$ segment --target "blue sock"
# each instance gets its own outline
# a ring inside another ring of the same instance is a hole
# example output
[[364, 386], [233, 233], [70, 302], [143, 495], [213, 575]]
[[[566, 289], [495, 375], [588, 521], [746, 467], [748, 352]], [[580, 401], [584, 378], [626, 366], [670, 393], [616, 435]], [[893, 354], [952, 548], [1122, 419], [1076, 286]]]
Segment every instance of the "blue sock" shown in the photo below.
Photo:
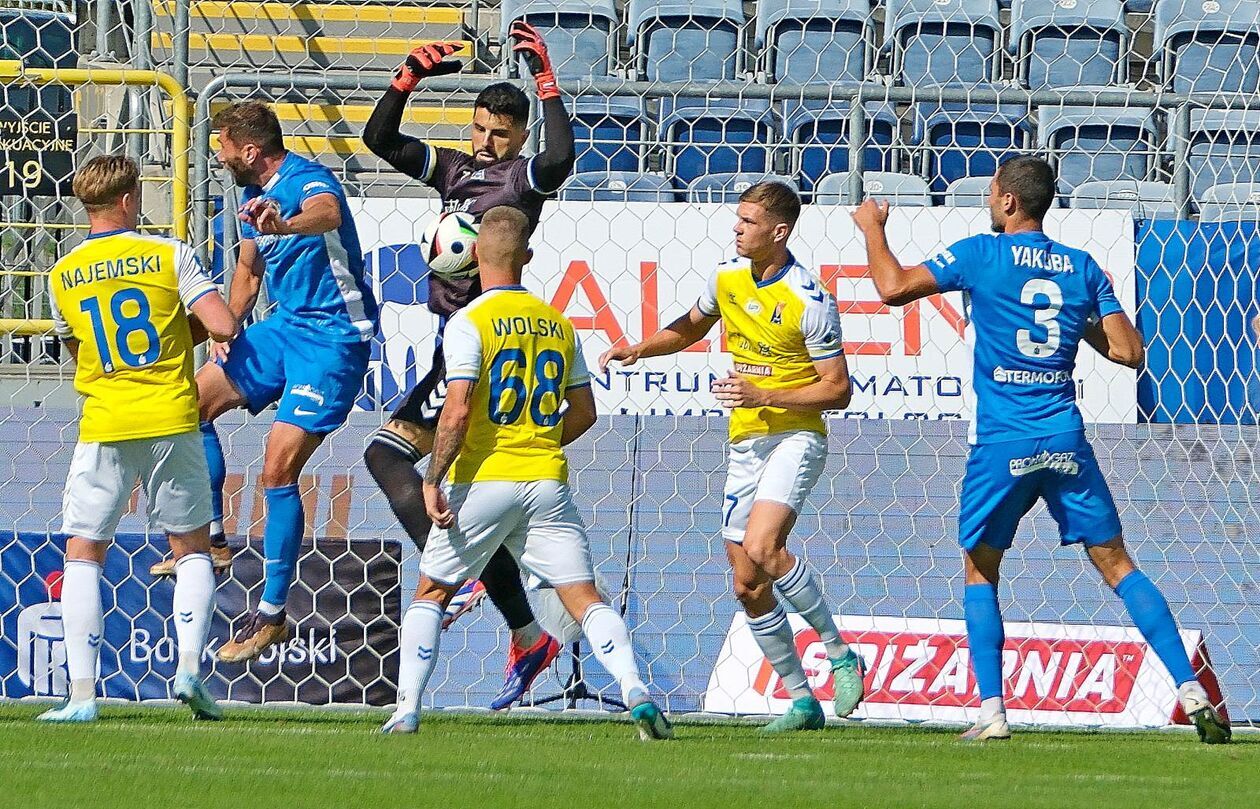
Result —
[[1134, 570], [1117, 585], [1115, 592], [1123, 601], [1130, 616], [1144, 637], [1168, 670], [1178, 686], [1197, 679], [1184, 647], [1173, 616], [1166, 600], [1156, 585], [1140, 570]]
[[989, 584], [971, 584], [964, 587], [964, 611], [972, 664], [979, 689], [980, 700], [1003, 696], [1002, 665], [1002, 650], [1005, 639], [996, 586]]
[[217, 431], [212, 422], [201, 422], [200, 426], [209, 470], [211, 493], [212, 513], [211, 534], [222, 533], [224, 516], [223, 499], [223, 490], [226, 478], [226, 462]]
[[265, 562], [265, 582], [262, 600], [276, 607], [284, 607], [294, 575], [304, 529], [304, 515], [298, 485], [293, 485], [265, 489], [267, 515], [263, 539]]

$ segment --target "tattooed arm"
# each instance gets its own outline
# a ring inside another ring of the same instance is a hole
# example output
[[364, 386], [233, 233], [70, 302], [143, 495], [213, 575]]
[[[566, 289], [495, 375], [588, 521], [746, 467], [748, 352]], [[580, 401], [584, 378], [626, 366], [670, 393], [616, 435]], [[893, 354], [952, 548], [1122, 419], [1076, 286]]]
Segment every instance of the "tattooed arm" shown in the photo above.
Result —
[[454, 524], [454, 517], [441, 484], [463, 446], [468, 429], [472, 397], [475, 381], [467, 379], [449, 380], [445, 404], [435, 432], [435, 439], [429, 465], [425, 474], [423, 490], [426, 512], [439, 528], [448, 529]]

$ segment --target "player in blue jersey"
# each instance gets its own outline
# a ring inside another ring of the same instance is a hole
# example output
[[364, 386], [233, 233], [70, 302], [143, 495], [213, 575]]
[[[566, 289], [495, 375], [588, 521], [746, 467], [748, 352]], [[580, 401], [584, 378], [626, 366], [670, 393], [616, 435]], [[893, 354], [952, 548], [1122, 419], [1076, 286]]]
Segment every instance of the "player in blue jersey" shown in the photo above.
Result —
[[925, 263], [905, 268], [890, 251], [885, 232], [889, 207], [868, 199], [853, 215], [865, 237], [871, 276], [884, 303], [900, 306], [939, 292], [963, 291], [974, 348], [975, 414], [971, 432], [972, 445], [961, 495], [959, 540], [964, 551], [966, 580], [964, 609], [972, 662], [981, 700], [980, 719], [962, 738], [977, 741], [1010, 737], [1003, 700], [1002, 653], [1004, 634], [997, 595], [1000, 563], [1023, 516], [1042, 498], [1059, 526], [1062, 544], [1082, 544], [1091, 562], [1120, 597], [1132, 619], [1178, 685], [1179, 703], [1195, 724], [1202, 742], [1228, 742], [1230, 730], [1197, 680], [1167, 602], [1154, 583], [1138, 570], [1124, 546], [1118, 512], [1084, 431], [1084, 422], [1075, 400], [1074, 366], [1081, 340], [1112, 361], [1136, 369], [1144, 358], [1142, 338], [1122, 309], [1103, 270], [1086, 252], [1055, 243], [1043, 233], [1042, 220], [1056, 197], [1054, 170], [1042, 159], [1018, 156], [1001, 164], [988, 196], [994, 235], [977, 235], [958, 242]]
[[252, 313], [264, 279], [274, 308], [266, 319], [251, 325], [231, 343], [212, 346], [213, 359], [197, 375], [203, 433], [211, 472], [215, 519], [211, 531], [222, 537], [222, 491], [225, 475], [224, 455], [212, 421], [229, 410], [246, 406], [253, 414], [277, 403], [275, 419], [268, 437], [261, 477], [268, 512], [264, 529], [265, 585], [257, 610], [244, 618], [232, 640], [219, 648], [219, 659], [228, 662], [249, 660], [290, 635], [284, 604], [295, 573], [305, 523], [298, 482], [302, 468], [327, 435], [344, 423], [361, 388], [368, 365], [371, 339], [377, 329], [378, 307], [365, 275], [362, 251], [342, 187], [328, 168], [285, 150], [278, 118], [264, 103], [246, 102], [227, 107], [214, 118], [220, 141], [219, 158], [242, 190], [240, 253], [229, 293], [229, 307], [241, 319]]

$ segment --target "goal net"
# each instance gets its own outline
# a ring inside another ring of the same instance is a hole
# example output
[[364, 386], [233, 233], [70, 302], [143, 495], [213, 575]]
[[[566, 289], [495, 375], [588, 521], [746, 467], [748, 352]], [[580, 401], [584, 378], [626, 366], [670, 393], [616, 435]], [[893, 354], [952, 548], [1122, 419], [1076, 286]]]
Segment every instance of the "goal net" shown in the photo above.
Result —
[[[524, 283], [574, 320], [590, 365], [608, 347], [642, 339], [689, 309], [714, 265], [733, 256], [734, 200], [760, 177], [786, 177], [807, 201], [790, 247], [838, 298], [855, 395], [850, 408], [828, 418], [830, 458], [788, 544], [815, 568], [847, 638], [866, 657], [868, 698], [858, 718], [959, 721], [978, 703], [966, 646], [956, 522], [973, 402], [963, 300], [950, 293], [895, 310], [878, 302], [850, 214], [858, 159], [864, 195], [891, 199], [890, 244], [904, 263], [920, 261], [991, 225], [983, 202], [994, 166], [1008, 154], [1031, 151], [1053, 160], [1062, 197], [1045, 222], [1048, 234], [1097, 258], [1147, 341], [1148, 363], [1135, 373], [1082, 348], [1075, 377], [1087, 432], [1115, 497], [1132, 554], [1167, 596], [1200, 674], [1237, 723], [1259, 718], [1260, 477], [1253, 465], [1260, 383], [1254, 364], [1260, 246], [1254, 192], [1260, 149], [1252, 124], [1260, 99], [1224, 85], [1189, 104], [1162, 105], [1150, 90], [1192, 91], [1150, 43], [1169, 32], [1151, 15], [1120, 15], [1123, 49], [1099, 81], [1094, 58], [1112, 55], [1112, 38], [1053, 57], [993, 3], [998, 46], [976, 18], [964, 44], [928, 16], [907, 30], [891, 10], [852, 31], [840, 20], [824, 30], [862, 52], [857, 78], [883, 76], [855, 103], [856, 90], [808, 91], [833, 67], [811, 24], [725, 25], [725, 12], [650, 24], [613, 9], [613, 29], [596, 2], [567, 40], [568, 12], [533, 18], [568, 64], [589, 57], [593, 30], [615, 43], [601, 79], [562, 77], [578, 137], [578, 175], [545, 209]], [[249, 702], [391, 704], [397, 667], [397, 625], [417, 580], [417, 555], [361, 462], [369, 436], [428, 369], [439, 324], [429, 310], [419, 235], [442, 203], [370, 155], [357, 137], [409, 32], [464, 39], [476, 71], [415, 95], [403, 133], [464, 147], [475, 91], [511, 71], [497, 57], [500, 21], [406, 5], [425, 19], [328, 15], [319, 50], [287, 51], [300, 19], [240, 12], [226, 20], [194, 4], [193, 31], [204, 35], [188, 74], [208, 111], [249, 96], [274, 102], [292, 148], [332, 166], [346, 185], [383, 316], [358, 410], [315, 454], [301, 480], [308, 530], [289, 611], [300, 629], [287, 645], [243, 666], [207, 662], [216, 695]], [[788, 699], [743, 624], [720, 539], [727, 423], [708, 386], [732, 367], [719, 331], [685, 353], [595, 375], [592, 384], [603, 418], [569, 453], [573, 482], [604, 585], [627, 619], [651, 685], [671, 711], [755, 715], [783, 710]], [[1022, 524], [1000, 586], [1008, 639], [1003, 662], [1013, 720], [1041, 724], [1156, 727], [1177, 720], [1172, 681], [1078, 548], [1060, 548], [1054, 522], [1041, 505]], [[60, 494], [75, 437], [71, 369], [43, 338], [11, 336], [0, 369], [10, 405], [0, 411], [0, 697], [53, 696], [66, 691], [59, 618]], [[108, 563], [102, 691], [123, 699], [164, 699], [174, 666], [171, 585], [147, 574], [166, 551], [137, 494]], [[261, 593], [262, 454], [270, 413], [230, 414], [218, 423], [228, 462], [227, 528], [237, 561], [220, 588], [210, 652]], [[485, 706], [500, 687], [508, 633], [488, 602], [448, 629], [427, 698], [438, 707]], [[234, 190], [213, 169], [191, 219], [218, 271], [232, 272]], [[576, 659], [590, 694], [614, 698], [617, 690], [581, 644], [534, 685], [533, 699], [597, 708], [565, 689]], [[1040, 94], [1015, 103], [982, 81], [961, 92], [924, 76], [971, 69], [975, 47], [983, 68]], [[10, 251], [17, 225], [4, 223], [7, 306], [22, 268], [43, 269], [75, 240], [57, 235], [42, 265]], [[712, 54], [731, 28], [743, 56], [703, 94], [685, 80], [729, 68], [686, 53]], [[828, 695], [826, 657], [818, 640], [799, 623], [797, 641], [819, 696]], [[5, 318], [41, 318], [37, 293]], [[1209, 55], [1198, 73], [1227, 82], [1229, 71]], [[538, 611], [554, 624], [554, 604], [536, 592]], [[245, 48], [246, 36], [266, 36], [271, 49]], [[813, 59], [813, 78], [793, 79], [803, 62]], [[378, 41], [372, 52], [334, 43]], [[169, 70], [174, 50], [155, 53]]]

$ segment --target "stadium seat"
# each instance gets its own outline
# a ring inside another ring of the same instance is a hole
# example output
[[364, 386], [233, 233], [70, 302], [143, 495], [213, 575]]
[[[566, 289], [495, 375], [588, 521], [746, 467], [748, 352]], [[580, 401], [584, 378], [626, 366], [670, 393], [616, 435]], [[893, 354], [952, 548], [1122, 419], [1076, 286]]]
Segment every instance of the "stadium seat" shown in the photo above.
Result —
[[629, 0], [627, 19], [627, 43], [633, 51], [637, 75], [652, 81], [711, 81], [735, 78], [740, 64], [740, 33], [745, 21], [742, 3], [738, 0]]
[[597, 171], [574, 174], [559, 191], [559, 199], [564, 201], [677, 202], [677, 194], [668, 177], [662, 174], [614, 171], [606, 172]]
[[775, 174], [735, 173], [726, 173], [701, 176], [694, 180], [687, 189], [687, 202], [705, 202], [736, 203], [741, 194], [755, 184], [765, 181], [778, 181], [786, 184], [799, 193], [799, 188], [792, 178]]
[[1131, 211], [1136, 218], [1148, 219], [1159, 218], [1176, 218], [1179, 214], [1174, 187], [1169, 183], [1129, 180], [1084, 182], [1073, 191], [1070, 200], [1070, 207], [1081, 209], [1118, 209]]
[[768, 102], [757, 100], [685, 98], [673, 99], [662, 99], [659, 136], [665, 148], [667, 171], [674, 176], [680, 186], [686, 187], [700, 175], [742, 172], [761, 173], [770, 169], [770, 147], [773, 137], [773, 122]]
[[1161, 75], [1165, 85], [1175, 92], [1233, 92], [1254, 93], [1260, 91], [1260, 0], [1161, 0], [1155, 5], [1154, 52], [1162, 56]]
[[1210, 186], [1242, 182], [1254, 182], [1260, 174], [1260, 110], [1239, 110], [1235, 111], [1192, 109], [1191, 114], [1188, 162], [1193, 196], [1198, 200]]
[[[891, 172], [863, 172], [865, 197], [886, 200], [894, 206], [909, 207], [928, 207], [933, 205], [927, 182], [918, 176]], [[833, 205], [841, 204], [848, 205], [855, 204], [849, 191], [850, 172], [842, 172], [822, 177], [815, 190], [814, 204]]]
[[1124, 5], [1126, 12], [1133, 14], [1149, 14], [1152, 10], [1155, 4], [1156, 0], [1125, 0]]
[[1260, 182], [1218, 184], [1208, 188], [1200, 198], [1199, 211], [1199, 219], [1206, 222], [1237, 221], [1260, 221]]
[[923, 154], [923, 175], [929, 179], [933, 192], [943, 194], [950, 182], [967, 176], [993, 176], [1002, 160], [1026, 150], [1029, 142], [1029, 129], [1025, 108], [1018, 106], [927, 104], [916, 105], [913, 138], [912, 142]]
[[871, 34], [870, 23], [871, 16], [869, 0], [761, 0], [757, 13], [755, 46], [762, 55], [764, 71], [768, 80], [799, 84], [824, 81], [829, 83], [861, 81], [866, 75]]
[[1064, 88], [1079, 85], [1104, 85], [1126, 81], [1128, 32], [1121, 0], [1091, 0], [1087, 2], [1048, 2], [1044, 0], [1015, 0], [1012, 9], [1010, 38], [1006, 46], [1017, 63], [1017, 78], [1030, 89]]
[[945, 192], [945, 205], [949, 207], [963, 207], [967, 208], [988, 207], [988, 199], [992, 177], [964, 177], [950, 183]]
[[991, 81], [997, 77], [1000, 66], [1001, 25], [997, 0], [887, 0], [885, 27], [884, 50], [891, 52], [891, 71], [895, 80], [906, 86], [951, 85], [967, 85]]
[[[612, 72], [616, 45], [615, 38], [619, 23], [613, 0], [504, 0], [501, 6], [500, 39], [506, 42], [510, 24], [519, 18], [535, 26], [545, 38], [557, 77], [562, 80], [569, 78], [608, 77]], [[509, 47], [502, 50], [506, 59], [511, 53]]]
[[[782, 107], [785, 138], [791, 149], [791, 171], [798, 179], [802, 191], [809, 195], [818, 180], [825, 174], [849, 170], [849, 124], [850, 104], [846, 102], [806, 101], [788, 101]], [[891, 171], [896, 168], [895, 149], [900, 126], [894, 105], [869, 101], [864, 106], [867, 124], [866, 144], [862, 169], [870, 171]]]
[[1060, 190], [1067, 194], [1082, 182], [1124, 179], [1146, 180], [1154, 164], [1158, 140], [1156, 126], [1149, 110], [1135, 108], [1042, 106], [1038, 112], [1037, 146], [1048, 153], [1058, 176]]
[[570, 106], [577, 155], [575, 172], [613, 171], [618, 172], [635, 172], [641, 170], [646, 138], [643, 104], [639, 98], [583, 96], [571, 101]]

